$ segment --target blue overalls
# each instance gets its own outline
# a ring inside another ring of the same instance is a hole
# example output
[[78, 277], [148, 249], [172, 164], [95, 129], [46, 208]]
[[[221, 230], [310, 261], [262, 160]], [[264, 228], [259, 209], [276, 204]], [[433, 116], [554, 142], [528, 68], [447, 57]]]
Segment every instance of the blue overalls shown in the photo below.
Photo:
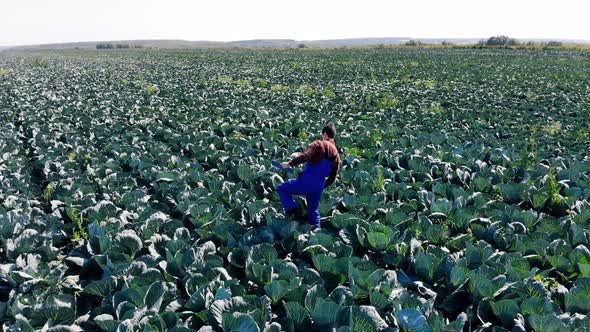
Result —
[[320, 220], [319, 205], [324, 188], [326, 179], [331, 174], [331, 161], [324, 159], [317, 165], [306, 164], [302, 173], [298, 179], [291, 179], [283, 183], [277, 187], [277, 191], [283, 206], [286, 211], [296, 208], [297, 204], [291, 195], [304, 195], [306, 199], [309, 221], [310, 225], [320, 228]]

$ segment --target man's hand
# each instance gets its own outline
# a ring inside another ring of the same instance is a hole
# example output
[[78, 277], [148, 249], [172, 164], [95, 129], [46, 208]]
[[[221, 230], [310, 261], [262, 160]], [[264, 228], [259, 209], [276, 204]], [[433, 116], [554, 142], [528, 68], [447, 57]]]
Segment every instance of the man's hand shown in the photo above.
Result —
[[282, 161], [281, 166], [286, 169], [287, 168], [291, 167], [289, 164], [289, 162], [283, 162]]

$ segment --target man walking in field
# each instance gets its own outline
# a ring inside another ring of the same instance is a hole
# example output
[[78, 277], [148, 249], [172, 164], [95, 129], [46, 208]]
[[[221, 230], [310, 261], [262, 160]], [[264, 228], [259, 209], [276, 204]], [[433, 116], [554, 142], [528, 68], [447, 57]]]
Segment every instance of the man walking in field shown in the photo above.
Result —
[[282, 167], [286, 168], [307, 162], [301, 175], [296, 179], [292, 179], [283, 183], [277, 187], [277, 191], [287, 216], [296, 218], [301, 216], [301, 212], [292, 195], [302, 195], [306, 198], [309, 222], [314, 228], [320, 228], [320, 219], [319, 206], [323, 190], [329, 186], [334, 182], [339, 171], [340, 163], [340, 158], [334, 140], [336, 132], [334, 123], [330, 122], [322, 129], [322, 140], [318, 140], [312, 143], [306, 151], [290, 161], [281, 163]]

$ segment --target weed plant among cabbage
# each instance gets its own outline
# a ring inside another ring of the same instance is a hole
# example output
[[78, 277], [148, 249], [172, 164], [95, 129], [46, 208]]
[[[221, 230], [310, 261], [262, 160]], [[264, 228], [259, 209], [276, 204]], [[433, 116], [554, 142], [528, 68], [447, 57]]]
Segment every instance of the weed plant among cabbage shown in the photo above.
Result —
[[[493, 326], [499, 331], [585, 331], [590, 329], [590, 112], [590, 53], [580, 52], [508, 50], [428, 49], [345, 50], [79, 51], [0, 55], [0, 317], [5, 331], [281, 331], [437, 331], [484, 330]], [[284, 160], [314, 140], [327, 120], [334, 121], [340, 133], [336, 140], [344, 162], [337, 184], [326, 191], [321, 204], [323, 230], [314, 234], [309, 226], [284, 220], [275, 187], [292, 174], [278, 173], [270, 166], [273, 159]]]

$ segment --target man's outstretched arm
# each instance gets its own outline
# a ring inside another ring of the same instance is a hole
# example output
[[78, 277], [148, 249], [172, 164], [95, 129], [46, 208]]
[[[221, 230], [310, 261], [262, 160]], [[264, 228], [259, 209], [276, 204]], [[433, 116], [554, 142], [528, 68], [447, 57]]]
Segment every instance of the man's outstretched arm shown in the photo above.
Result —
[[322, 153], [322, 150], [320, 141], [316, 141], [311, 144], [307, 150], [291, 160], [290, 162], [284, 163], [283, 167], [287, 167], [296, 166], [309, 161], [319, 154], [321, 157]]

